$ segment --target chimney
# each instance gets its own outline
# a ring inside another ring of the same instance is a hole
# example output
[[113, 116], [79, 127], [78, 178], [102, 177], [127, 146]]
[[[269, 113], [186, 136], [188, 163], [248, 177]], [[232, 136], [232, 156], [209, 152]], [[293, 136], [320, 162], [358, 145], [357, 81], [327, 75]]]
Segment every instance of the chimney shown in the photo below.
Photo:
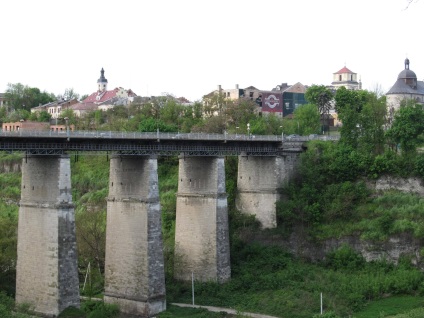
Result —
[[238, 91], [239, 87], [239, 84], [236, 84], [235, 86], [235, 90], [236, 88]]
[[221, 86], [222, 85], [218, 85], [218, 90], [220, 93], [222, 89]]

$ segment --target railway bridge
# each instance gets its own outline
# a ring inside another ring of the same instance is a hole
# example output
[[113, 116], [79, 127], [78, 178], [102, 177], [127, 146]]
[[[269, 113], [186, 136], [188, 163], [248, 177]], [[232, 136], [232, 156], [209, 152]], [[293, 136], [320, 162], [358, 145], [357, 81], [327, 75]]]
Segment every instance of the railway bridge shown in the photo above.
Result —
[[166, 309], [164, 266], [161, 230], [161, 215], [158, 184], [157, 156], [179, 156], [179, 170], [177, 200], [175, 246], [175, 275], [177, 279], [190, 280], [193, 272], [197, 280], [224, 282], [231, 277], [226, 189], [225, 184], [225, 156], [239, 156], [237, 207], [244, 212], [256, 215], [264, 228], [276, 227], [275, 202], [280, 198], [280, 186], [289, 179], [295, 168], [298, 156], [302, 152], [308, 138], [302, 137], [289, 139], [282, 136], [264, 136], [217, 134], [197, 134], [101, 132], [69, 131], [63, 132], [41, 131], [28, 131], [4, 132], [0, 133], [0, 151], [23, 152], [21, 196], [19, 212], [16, 302], [33, 304], [36, 312], [53, 317], [69, 306], [79, 307], [79, 288], [76, 245], [74, 205], [72, 200], [70, 158], [80, 153], [105, 154], [110, 158], [109, 193], [107, 199], [106, 259], [105, 268], [105, 302], [118, 304], [123, 312], [148, 318]]

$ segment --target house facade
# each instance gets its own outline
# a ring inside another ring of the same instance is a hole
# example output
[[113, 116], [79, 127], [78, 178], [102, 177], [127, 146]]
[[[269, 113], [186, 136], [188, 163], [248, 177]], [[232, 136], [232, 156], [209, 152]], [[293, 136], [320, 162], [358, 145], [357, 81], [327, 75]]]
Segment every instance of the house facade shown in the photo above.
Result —
[[61, 100], [49, 103], [32, 108], [31, 109], [31, 113], [45, 111], [49, 113], [53, 119], [59, 118], [62, 111], [67, 109], [71, 109], [71, 106], [78, 103], [78, 99], [72, 99], [68, 100]]

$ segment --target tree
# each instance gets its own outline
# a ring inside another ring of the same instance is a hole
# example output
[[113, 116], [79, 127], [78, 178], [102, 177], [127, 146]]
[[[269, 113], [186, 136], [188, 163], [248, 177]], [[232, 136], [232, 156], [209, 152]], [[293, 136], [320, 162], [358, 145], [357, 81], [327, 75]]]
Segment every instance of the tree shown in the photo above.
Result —
[[366, 102], [366, 92], [364, 91], [348, 90], [344, 87], [340, 87], [336, 92], [335, 97], [335, 108], [338, 114], [339, 119], [342, 121], [342, 126], [340, 129], [340, 140], [355, 149], [356, 149], [358, 145], [358, 140], [360, 132], [360, 114], [364, 105]]
[[422, 105], [414, 104], [412, 100], [407, 105], [403, 106], [395, 113], [394, 120], [391, 127], [386, 133], [387, 137], [393, 142], [400, 146], [403, 155], [411, 155], [415, 153], [417, 145], [420, 143], [418, 136], [424, 132], [424, 110]]
[[5, 93], [5, 97], [8, 101], [11, 108], [16, 110], [20, 109], [24, 109], [29, 110], [34, 107], [54, 101], [56, 99], [54, 95], [45, 91], [41, 92], [38, 88], [32, 88], [24, 85], [20, 83], [13, 84], [9, 83]]
[[317, 107], [312, 104], [307, 104], [299, 106], [295, 109], [294, 114], [294, 120], [299, 123], [298, 134], [303, 135], [315, 134], [320, 132], [320, 114]]
[[381, 154], [384, 150], [385, 139], [384, 134], [384, 128], [386, 121], [386, 102], [384, 96], [378, 97], [376, 93], [363, 90], [350, 90], [342, 87], [337, 90], [335, 97], [335, 107], [339, 117], [343, 124], [340, 130], [340, 140], [354, 149], [360, 150], [367, 153]]
[[204, 96], [203, 98], [204, 110], [204, 115], [208, 117], [211, 117], [217, 114], [222, 114], [224, 109], [224, 107], [227, 101], [223, 94], [220, 91], [219, 93], [215, 93], [211, 96]]
[[77, 99], [77, 101], [80, 97], [80, 95], [79, 94], [75, 92], [73, 88], [67, 88], [62, 95], [58, 95], [57, 97], [58, 101], [60, 99], [66, 100]]
[[[334, 97], [332, 91], [323, 85], [313, 85], [308, 88], [305, 94], [305, 97], [308, 102], [313, 104], [317, 106], [322, 119], [324, 126], [327, 118], [327, 128], [329, 125], [328, 121], [329, 117], [329, 112], [332, 107], [332, 101]], [[323, 130], [324, 132], [325, 126]]]
[[[270, 115], [259, 117], [253, 117], [250, 121], [250, 133], [254, 135], [280, 135], [283, 131], [283, 124], [285, 121], [280, 117], [276, 116], [273, 114], [268, 114]], [[239, 126], [241, 133], [247, 133], [247, 124]]]
[[225, 101], [224, 111], [227, 128], [228, 126], [241, 127], [246, 126], [248, 122], [249, 122], [255, 118], [255, 114], [254, 112], [257, 104], [249, 99], [240, 99], [235, 101], [231, 100]]

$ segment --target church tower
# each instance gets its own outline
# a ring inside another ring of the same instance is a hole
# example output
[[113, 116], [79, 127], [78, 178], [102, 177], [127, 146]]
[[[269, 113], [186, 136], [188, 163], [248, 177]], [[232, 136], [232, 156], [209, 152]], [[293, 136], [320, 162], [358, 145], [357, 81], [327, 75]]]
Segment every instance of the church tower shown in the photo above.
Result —
[[360, 79], [358, 83], [357, 77], [357, 73], [355, 73], [350, 70], [345, 66], [342, 69], [337, 72], [333, 73], [333, 82], [330, 84], [336, 89], [343, 86], [348, 89], [353, 90], [357, 90], [362, 88], [362, 84]]
[[98, 92], [103, 92], [107, 91], [107, 85], [108, 81], [107, 80], [104, 76], [104, 70], [102, 67], [101, 71], [101, 75], [99, 79], [97, 80], [98, 88]]

